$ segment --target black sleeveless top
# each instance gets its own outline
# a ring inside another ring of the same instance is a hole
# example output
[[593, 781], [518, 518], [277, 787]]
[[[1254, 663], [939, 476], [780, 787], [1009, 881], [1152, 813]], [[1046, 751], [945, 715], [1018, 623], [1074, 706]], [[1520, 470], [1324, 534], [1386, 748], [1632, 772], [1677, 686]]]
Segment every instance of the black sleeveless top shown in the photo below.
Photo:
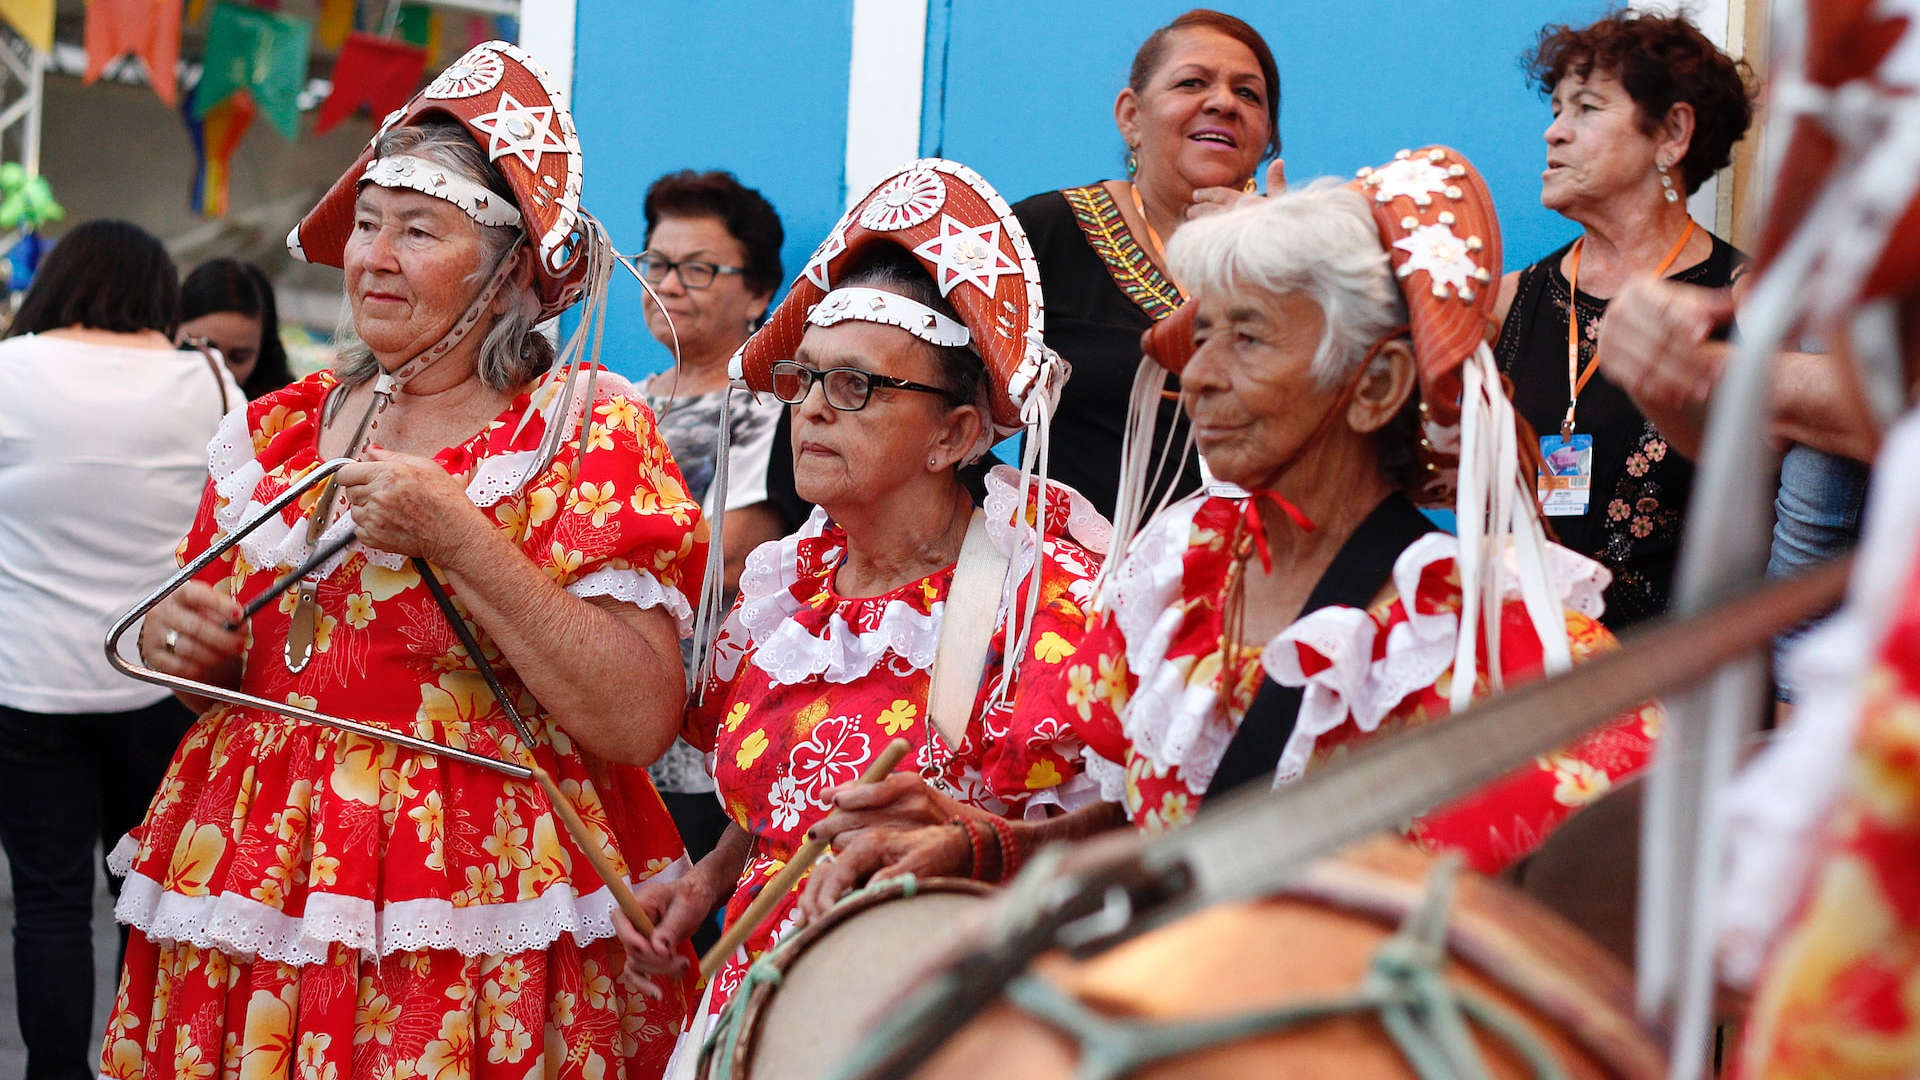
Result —
[[[1126, 225], [1103, 185], [1097, 184], [1039, 194], [1013, 205], [1012, 211], [1025, 229], [1039, 269], [1045, 303], [1044, 341], [1073, 366], [1052, 422], [1051, 478], [1077, 488], [1104, 516], [1113, 516], [1120, 476], [1120, 459], [1134, 376], [1141, 357], [1140, 334], [1180, 305], [1179, 291], [1156, 269]], [[1176, 451], [1187, 436], [1187, 422], [1177, 403], [1169, 400], [1161, 404], [1156, 438], [1173, 439]], [[1200, 485], [1196, 457], [1190, 454], [1172, 483], [1177, 494], [1193, 491]], [[1178, 379], [1169, 379], [1169, 389], [1177, 389]]]
[[[1579, 397], [1575, 431], [1591, 435], [1594, 449], [1591, 500], [1586, 514], [1546, 519], [1562, 545], [1595, 559], [1611, 570], [1614, 580], [1605, 593], [1605, 624], [1616, 632], [1667, 610], [1693, 477], [1694, 465], [1672, 449], [1622, 389], [1598, 370]], [[1520, 273], [1517, 290], [1494, 351], [1500, 369], [1512, 380], [1515, 407], [1539, 435], [1557, 433], [1568, 404], [1567, 366], [1568, 282], [1559, 268], [1571, 242]], [[1716, 236], [1707, 259], [1670, 276], [1667, 280], [1715, 288], [1729, 285], [1745, 272], [1746, 256]], [[1580, 326], [1580, 366], [1583, 371], [1597, 348], [1598, 323], [1607, 303], [1582, 293], [1574, 301]]]

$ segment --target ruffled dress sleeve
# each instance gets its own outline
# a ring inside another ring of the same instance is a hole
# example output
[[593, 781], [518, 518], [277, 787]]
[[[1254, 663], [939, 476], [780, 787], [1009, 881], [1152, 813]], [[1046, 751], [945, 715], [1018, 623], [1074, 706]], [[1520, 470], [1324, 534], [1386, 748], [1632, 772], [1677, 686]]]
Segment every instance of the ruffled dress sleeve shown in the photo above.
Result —
[[[588, 426], [583, 457], [576, 437], [567, 439], [554, 463], [523, 486], [501, 494], [491, 506], [491, 515], [519, 544], [525, 555], [571, 594], [584, 599], [606, 597], [644, 609], [661, 607], [673, 616], [680, 635], [690, 634], [693, 614], [688, 592], [696, 592], [703, 572], [706, 548], [699, 504], [692, 498], [646, 406], [617, 386], [601, 392], [584, 421]], [[495, 478], [505, 485], [526, 466], [517, 453], [485, 459], [469, 485], [470, 495], [490, 496]]]
[[[1343, 750], [1386, 731], [1446, 720], [1454, 674], [1452, 670], [1461, 599], [1454, 565], [1458, 538], [1435, 532], [1411, 544], [1395, 561], [1392, 593], [1365, 612], [1345, 607], [1324, 608], [1303, 618], [1278, 635], [1263, 654], [1263, 665], [1276, 683], [1303, 688], [1301, 709], [1277, 770], [1275, 787], [1296, 778]], [[1653, 702], [1620, 716], [1584, 737], [1415, 820], [1406, 831], [1422, 847], [1461, 851], [1475, 869], [1492, 874], [1536, 848], [1568, 815], [1648, 765], [1664, 713]], [[1617, 647], [1610, 634], [1596, 621], [1609, 574], [1595, 562], [1556, 545], [1550, 547], [1549, 574], [1564, 608], [1574, 662]], [[1503, 599], [1500, 670], [1507, 685], [1539, 677], [1544, 655], [1517, 590]], [[1475, 699], [1493, 692], [1490, 670], [1484, 656], [1475, 675]]]

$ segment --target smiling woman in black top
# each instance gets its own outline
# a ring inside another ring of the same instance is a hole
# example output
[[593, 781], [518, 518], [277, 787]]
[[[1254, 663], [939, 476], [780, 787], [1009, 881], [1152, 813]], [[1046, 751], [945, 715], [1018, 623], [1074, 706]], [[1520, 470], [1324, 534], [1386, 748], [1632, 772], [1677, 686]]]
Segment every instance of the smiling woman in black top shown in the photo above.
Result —
[[[1103, 514], [1112, 515], [1120, 472], [1120, 453], [1141, 333], [1179, 305], [1184, 295], [1165, 265], [1164, 244], [1191, 214], [1230, 203], [1252, 188], [1259, 162], [1278, 153], [1279, 75], [1271, 51], [1253, 27], [1233, 16], [1196, 8], [1152, 33], [1141, 46], [1115, 104], [1116, 124], [1128, 148], [1128, 177], [1032, 196], [1013, 207], [1030, 240], [1046, 286], [1045, 342], [1075, 367], [1052, 424], [1052, 476], [1082, 492]], [[1187, 429], [1174, 400], [1164, 403], [1158, 429], [1183, 442]], [[1179, 478], [1180, 491], [1198, 486], [1198, 468], [1190, 454]]]

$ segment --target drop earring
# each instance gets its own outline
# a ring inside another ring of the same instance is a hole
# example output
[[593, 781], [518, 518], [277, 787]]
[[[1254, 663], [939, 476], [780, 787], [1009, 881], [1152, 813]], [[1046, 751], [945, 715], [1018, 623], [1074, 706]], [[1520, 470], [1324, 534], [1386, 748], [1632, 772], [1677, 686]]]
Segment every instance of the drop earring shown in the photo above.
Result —
[[1679, 192], [1674, 188], [1667, 161], [1663, 159], [1657, 161], [1657, 170], [1665, 201], [1669, 203], [1679, 202]]
[[1131, 148], [1126, 160], [1126, 171], [1130, 179], [1136, 175], [1138, 170], [1138, 164], [1136, 155]]

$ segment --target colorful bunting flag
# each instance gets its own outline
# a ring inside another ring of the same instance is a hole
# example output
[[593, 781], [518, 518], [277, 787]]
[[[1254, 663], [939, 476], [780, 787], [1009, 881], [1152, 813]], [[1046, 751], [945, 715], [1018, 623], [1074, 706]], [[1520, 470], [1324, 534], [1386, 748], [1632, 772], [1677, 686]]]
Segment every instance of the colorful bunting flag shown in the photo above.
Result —
[[158, 96], [170, 106], [177, 102], [176, 72], [181, 28], [181, 0], [89, 0], [86, 10], [84, 32], [87, 62], [82, 85], [91, 85], [113, 59], [130, 52], [142, 58], [148, 70], [150, 84]]
[[196, 156], [196, 170], [190, 202], [192, 210], [203, 217], [213, 218], [225, 216], [229, 208], [231, 159], [257, 112], [253, 97], [248, 92], [230, 95], [205, 113], [204, 117], [197, 116], [197, 98], [185, 108], [186, 120]]
[[10, 25], [37, 51], [43, 54], [49, 53], [52, 48], [54, 31], [54, 0], [0, 0], [0, 19]]
[[349, 34], [354, 28], [357, 5], [357, 0], [322, 0], [315, 30], [315, 39], [324, 50], [338, 53], [344, 46]]
[[356, 32], [349, 36], [334, 67], [331, 94], [320, 109], [315, 128], [316, 133], [326, 133], [362, 105], [367, 105], [376, 121], [405, 104], [420, 84], [425, 73], [427, 58], [424, 50], [408, 43]]
[[194, 116], [204, 120], [214, 108], [240, 92], [250, 94], [259, 113], [289, 140], [298, 137], [298, 97], [306, 82], [311, 25], [302, 19], [222, 2], [214, 4], [205, 50], [203, 76], [194, 98]]

